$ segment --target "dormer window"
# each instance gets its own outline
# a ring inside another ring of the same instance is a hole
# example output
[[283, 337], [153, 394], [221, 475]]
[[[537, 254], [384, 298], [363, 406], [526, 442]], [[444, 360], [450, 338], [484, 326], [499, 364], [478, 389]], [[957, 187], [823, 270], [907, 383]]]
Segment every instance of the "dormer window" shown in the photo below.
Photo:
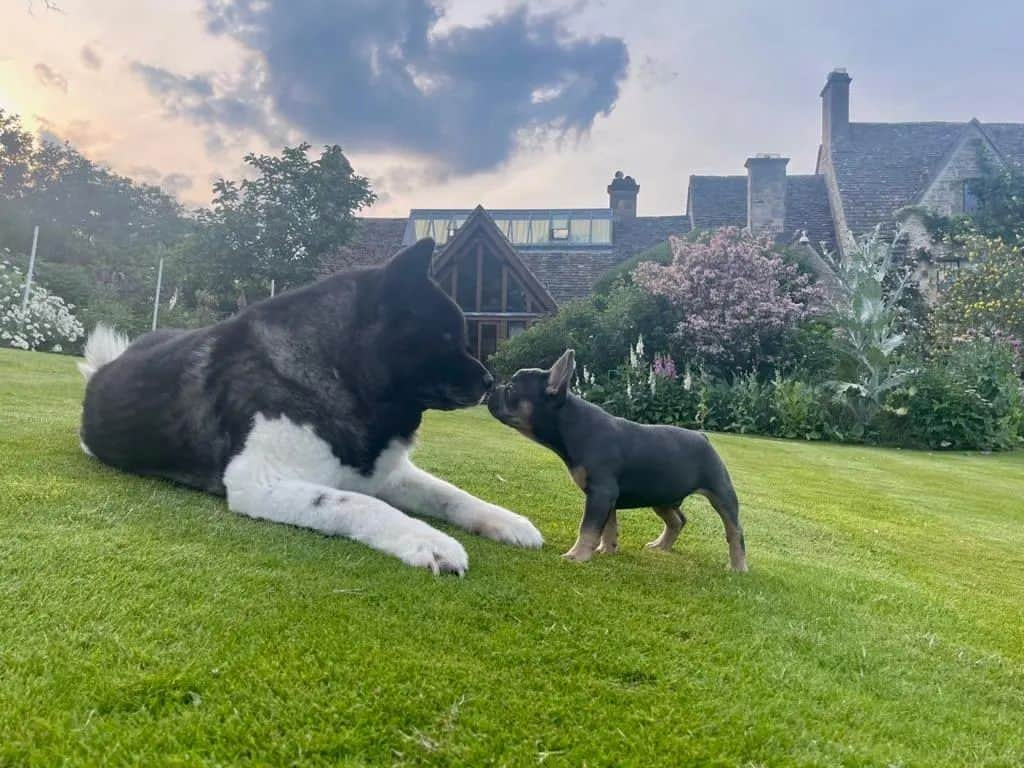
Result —
[[963, 213], [968, 215], [976, 212], [980, 206], [980, 201], [977, 190], [978, 179], [965, 179], [963, 182]]

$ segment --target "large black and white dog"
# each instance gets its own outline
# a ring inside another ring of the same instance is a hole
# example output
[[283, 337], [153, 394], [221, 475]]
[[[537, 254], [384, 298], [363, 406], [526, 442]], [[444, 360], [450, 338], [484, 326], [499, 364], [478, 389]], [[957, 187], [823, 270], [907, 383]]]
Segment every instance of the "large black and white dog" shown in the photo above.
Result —
[[412, 565], [463, 575], [469, 563], [460, 542], [405, 513], [441, 518], [485, 537], [524, 547], [541, 547], [543, 537], [526, 518], [477, 498], [413, 466], [409, 448], [426, 409], [453, 409], [477, 404], [494, 383], [488, 371], [466, 351], [465, 320], [459, 308], [428, 276], [434, 243], [427, 238], [400, 252], [384, 266], [342, 272], [315, 284], [254, 305], [229, 320], [197, 331], [155, 331], [132, 342], [102, 326], [89, 338], [82, 370], [87, 379], [81, 435], [83, 449], [106, 463], [129, 472], [158, 476], [227, 497], [228, 507], [237, 513], [352, 538]]

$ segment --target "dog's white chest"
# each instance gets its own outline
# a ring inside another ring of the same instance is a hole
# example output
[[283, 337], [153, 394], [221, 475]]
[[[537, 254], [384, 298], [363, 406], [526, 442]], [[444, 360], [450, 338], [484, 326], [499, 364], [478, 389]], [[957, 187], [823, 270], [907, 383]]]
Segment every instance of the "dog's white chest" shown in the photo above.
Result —
[[342, 464], [333, 453], [328, 443], [317, 436], [311, 425], [299, 425], [284, 416], [268, 419], [261, 414], [257, 414], [242, 451], [232, 459], [224, 473], [225, 487], [250, 487], [287, 478], [372, 495], [376, 494], [386, 478], [408, 460], [408, 446], [395, 439], [378, 458], [371, 476], [362, 475], [357, 469]]

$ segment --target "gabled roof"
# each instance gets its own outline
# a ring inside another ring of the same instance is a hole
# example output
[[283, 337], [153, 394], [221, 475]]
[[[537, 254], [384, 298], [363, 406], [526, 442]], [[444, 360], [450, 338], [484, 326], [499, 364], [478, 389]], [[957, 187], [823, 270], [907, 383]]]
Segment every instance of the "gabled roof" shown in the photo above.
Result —
[[[818, 175], [786, 175], [786, 213], [783, 229], [777, 240], [788, 244], [805, 233], [814, 249], [820, 249], [823, 242], [827, 251], [835, 250], [835, 236], [824, 176]], [[745, 227], [747, 223], [747, 176], [691, 176], [690, 180], [687, 207], [694, 229], [709, 230], [725, 226]]]
[[1005, 161], [1024, 168], [1024, 124], [982, 123], [975, 120], [968, 122], [875, 123], [850, 123], [848, 135], [835, 141], [831, 148], [831, 158], [848, 226], [855, 235], [861, 235], [880, 225], [892, 225], [894, 212], [917, 201], [963, 139], [977, 128], [991, 143]]
[[482, 206], [478, 205], [469, 215], [453, 237], [435, 256], [433, 270], [436, 275], [451, 261], [467, 251], [477, 239], [482, 237], [489, 241], [492, 253], [496, 253], [519, 279], [531, 296], [542, 305], [544, 311], [554, 311], [557, 307], [557, 303], [546, 287], [523, 261], [518, 253], [500, 231], [488, 213]]

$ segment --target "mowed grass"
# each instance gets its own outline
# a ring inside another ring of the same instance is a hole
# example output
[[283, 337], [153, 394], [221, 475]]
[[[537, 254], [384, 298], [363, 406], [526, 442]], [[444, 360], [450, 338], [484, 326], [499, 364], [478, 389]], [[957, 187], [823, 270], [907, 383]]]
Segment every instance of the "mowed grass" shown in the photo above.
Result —
[[493, 421], [482, 411], [428, 415], [417, 457], [422, 465], [475, 493], [531, 516], [548, 540], [542, 551], [519, 551], [452, 530], [470, 554], [467, 578], [437, 578], [354, 543], [233, 516], [220, 499], [112, 471], [80, 453], [76, 434], [82, 386], [70, 358], [0, 350], [0, 765], [17, 765], [688, 765], [1010, 766], [1024, 763], [1024, 455], [938, 455], [715, 435], [712, 439], [730, 465], [743, 507], [751, 573], [731, 574], [720, 521], [702, 498], [685, 505], [690, 521], [672, 555], [642, 549], [661, 529], [653, 513], [638, 510], [620, 516], [622, 553], [576, 566], [558, 557], [573, 541], [582, 498], [555, 457]]

